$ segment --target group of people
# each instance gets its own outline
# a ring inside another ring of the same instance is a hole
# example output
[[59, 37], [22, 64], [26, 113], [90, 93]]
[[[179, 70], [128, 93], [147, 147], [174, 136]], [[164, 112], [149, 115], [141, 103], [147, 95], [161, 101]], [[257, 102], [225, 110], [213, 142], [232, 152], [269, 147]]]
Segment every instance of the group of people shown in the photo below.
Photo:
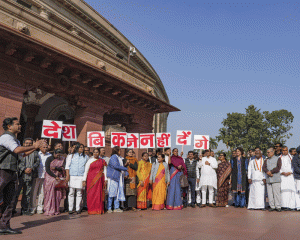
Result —
[[45, 140], [34, 140], [30, 138], [25, 138], [22, 147], [15, 136], [20, 132], [21, 126], [17, 118], [6, 118], [3, 123], [4, 133], [0, 138], [0, 234], [18, 234], [22, 232], [10, 228], [10, 218], [15, 214], [19, 196], [22, 190], [21, 214], [27, 215], [42, 214], [50, 216], [60, 214], [60, 206], [63, 199], [65, 210], [70, 214], [81, 214], [82, 209], [86, 207], [89, 214], [120, 213], [126, 210], [140, 211], [150, 208], [154, 210], [180, 210], [186, 207], [227, 207], [230, 189], [234, 195], [234, 207], [266, 210], [266, 197], [268, 197], [269, 211], [294, 210], [300, 210], [300, 147], [291, 149], [289, 154], [288, 148], [279, 143], [267, 150], [267, 158], [263, 155], [260, 147], [249, 151], [247, 157], [242, 148], [237, 148], [228, 161], [224, 152], [219, 153], [218, 160], [214, 156], [214, 152], [209, 149], [199, 153], [189, 150], [186, 160], [182, 158], [183, 152], [179, 155], [178, 149], [165, 148], [163, 153], [158, 149], [150, 149], [142, 154], [142, 159], [136, 159], [133, 149], [127, 149], [123, 158], [119, 147], [114, 147], [110, 157], [106, 157], [104, 148], [95, 148], [90, 155], [90, 149], [82, 144], [76, 142], [69, 146], [68, 154], [63, 153], [63, 146], [60, 142], [55, 143], [53, 151], [49, 151], [50, 147]]

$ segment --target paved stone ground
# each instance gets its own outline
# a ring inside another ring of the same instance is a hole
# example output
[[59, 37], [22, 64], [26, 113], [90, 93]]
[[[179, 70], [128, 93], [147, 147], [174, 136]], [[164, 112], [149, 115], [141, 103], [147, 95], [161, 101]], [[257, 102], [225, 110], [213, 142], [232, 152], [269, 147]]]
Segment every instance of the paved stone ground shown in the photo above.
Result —
[[159, 211], [146, 210], [146, 211], [105, 214], [100, 216], [89, 216], [86, 211], [79, 215], [69, 215], [65, 213], [58, 216], [48, 217], [43, 215], [25, 216], [17, 216], [12, 219], [11, 224], [12, 227], [23, 231], [23, 235], [13, 236], [1, 236], [0, 239], [41, 239], [43, 240], [52, 239], [143, 239], [239, 239], [300, 239], [300, 212], [286, 212], [250, 211], [246, 209], [237, 209], [233, 207], [225, 208], [213, 208], [207, 207], [201, 209], [197, 207], [196, 209], [189, 208], [178, 211], [171, 211], [167, 210]]

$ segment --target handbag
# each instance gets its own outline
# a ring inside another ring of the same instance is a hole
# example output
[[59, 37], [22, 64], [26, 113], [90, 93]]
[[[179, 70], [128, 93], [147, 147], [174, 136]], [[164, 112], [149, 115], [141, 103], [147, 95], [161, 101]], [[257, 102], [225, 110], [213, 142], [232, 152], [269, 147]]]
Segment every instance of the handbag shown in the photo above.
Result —
[[186, 175], [182, 174], [180, 177], [180, 182], [181, 188], [185, 188], [189, 186], [188, 180]]
[[56, 182], [55, 188], [68, 188], [68, 184], [65, 180], [65, 178], [60, 178], [60, 180]]

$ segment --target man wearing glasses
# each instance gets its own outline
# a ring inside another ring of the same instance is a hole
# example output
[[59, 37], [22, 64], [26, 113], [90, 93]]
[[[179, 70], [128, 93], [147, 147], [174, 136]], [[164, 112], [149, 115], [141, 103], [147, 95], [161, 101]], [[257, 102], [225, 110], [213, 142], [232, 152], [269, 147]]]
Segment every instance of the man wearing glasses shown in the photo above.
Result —
[[266, 174], [266, 178], [267, 188], [268, 195], [270, 208], [269, 211], [273, 211], [276, 210], [281, 213], [281, 178], [280, 173], [281, 165], [281, 159], [275, 156], [275, 152], [273, 148], [269, 148], [267, 152], [268, 159], [265, 160], [263, 166], [263, 170]]
[[275, 149], [275, 155], [276, 157], [280, 157], [282, 154], [282, 144], [280, 143], [276, 143], [274, 147]]

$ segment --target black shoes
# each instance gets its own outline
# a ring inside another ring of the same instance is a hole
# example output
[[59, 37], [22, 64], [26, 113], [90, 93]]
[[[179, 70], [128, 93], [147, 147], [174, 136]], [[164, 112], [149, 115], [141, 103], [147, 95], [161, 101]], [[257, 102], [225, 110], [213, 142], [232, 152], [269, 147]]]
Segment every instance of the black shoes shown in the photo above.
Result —
[[10, 228], [5, 228], [7, 229], [0, 229], [0, 235], [11, 235], [18, 234], [22, 234], [22, 232], [17, 230], [14, 230]]
[[273, 208], [269, 208], [269, 212], [275, 211], [277, 209]]
[[74, 214], [74, 211], [69, 211], [69, 215], [70, 215]]
[[78, 215], [82, 214], [81, 213], [81, 210], [80, 210], [75, 213]]
[[195, 204], [191, 204], [191, 207], [194, 208], [195, 208]]
[[275, 210], [278, 212], [280, 212], [283, 211], [279, 208]]
[[183, 208], [187, 208], [187, 204], [185, 204], [184, 203]]

